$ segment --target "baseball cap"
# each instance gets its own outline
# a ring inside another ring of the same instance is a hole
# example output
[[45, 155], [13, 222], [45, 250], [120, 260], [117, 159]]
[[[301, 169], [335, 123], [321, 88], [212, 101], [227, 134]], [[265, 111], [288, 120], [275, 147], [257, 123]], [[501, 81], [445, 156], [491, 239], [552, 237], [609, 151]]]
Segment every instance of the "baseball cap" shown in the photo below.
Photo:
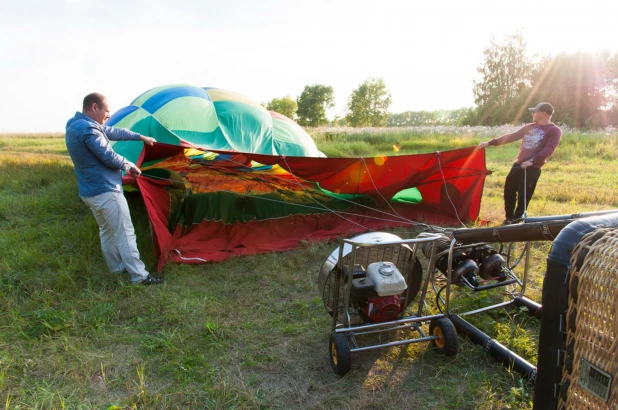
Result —
[[554, 112], [554, 108], [550, 103], [544, 102], [540, 102], [536, 107], [532, 108], [528, 108], [528, 110], [532, 113], [539, 111], [544, 112], [551, 116]]

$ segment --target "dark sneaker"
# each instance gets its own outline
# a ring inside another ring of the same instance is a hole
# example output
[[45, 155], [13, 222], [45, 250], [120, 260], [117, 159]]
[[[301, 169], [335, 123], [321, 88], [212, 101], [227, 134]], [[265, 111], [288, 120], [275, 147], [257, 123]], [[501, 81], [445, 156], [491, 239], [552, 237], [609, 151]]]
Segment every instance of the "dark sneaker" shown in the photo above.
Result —
[[513, 224], [513, 220], [509, 219], [505, 219], [505, 220], [502, 225], [509, 225]]
[[161, 277], [157, 277], [149, 275], [148, 277], [141, 282], [140, 283], [140, 284], [145, 285], [153, 285], [162, 284], [163, 282], [163, 278]]

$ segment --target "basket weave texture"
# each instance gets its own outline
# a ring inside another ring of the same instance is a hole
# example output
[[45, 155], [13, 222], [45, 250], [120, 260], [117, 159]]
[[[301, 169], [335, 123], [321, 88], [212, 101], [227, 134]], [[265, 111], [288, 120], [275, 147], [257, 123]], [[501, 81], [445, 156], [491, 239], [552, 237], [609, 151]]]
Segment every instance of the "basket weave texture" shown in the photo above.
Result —
[[[618, 409], [618, 246], [618, 229], [603, 228], [591, 232], [583, 237], [574, 250], [571, 260], [571, 270], [569, 276], [569, 305], [567, 313], [567, 322], [566, 359], [562, 374], [562, 389], [568, 384], [568, 390], [561, 396], [558, 408], [595, 410]], [[595, 396], [579, 384], [582, 358], [611, 375], [611, 383], [607, 402]], [[573, 329], [573, 317], [575, 326]]]

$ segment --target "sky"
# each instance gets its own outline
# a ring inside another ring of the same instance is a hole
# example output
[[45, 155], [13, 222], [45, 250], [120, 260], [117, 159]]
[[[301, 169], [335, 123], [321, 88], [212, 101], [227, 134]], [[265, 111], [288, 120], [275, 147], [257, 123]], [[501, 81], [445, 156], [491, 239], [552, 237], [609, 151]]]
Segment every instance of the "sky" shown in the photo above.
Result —
[[530, 1], [412, 0], [173, 0], [0, 0], [0, 133], [25, 132], [62, 132], [68, 119], [81, 109], [82, 97], [91, 92], [101, 92], [108, 97], [112, 112], [130, 104], [137, 96], [154, 87], [170, 84], [187, 84], [231, 90], [262, 103], [285, 96], [298, 97], [306, 85], [321, 84], [333, 87], [336, 105], [328, 115], [344, 117], [348, 99], [353, 90], [369, 78], [383, 78], [392, 99], [391, 112], [452, 109], [474, 106], [473, 84], [480, 79], [477, 69], [483, 62], [483, 52], [494, 38], [497, 42], [519, 31], [525, 39], [530, 57], [580, 51], [618, 51], [618, 0], [588, 0], [580, 3], [557, 0]]

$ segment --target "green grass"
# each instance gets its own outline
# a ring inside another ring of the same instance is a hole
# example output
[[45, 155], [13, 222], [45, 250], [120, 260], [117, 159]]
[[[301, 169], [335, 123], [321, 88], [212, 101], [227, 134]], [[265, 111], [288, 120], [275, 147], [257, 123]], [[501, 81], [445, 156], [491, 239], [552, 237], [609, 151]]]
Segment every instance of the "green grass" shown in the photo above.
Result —
[[[127, 277], [108, 274], [101, 254], [96, 223], [77, 195], [76, 179], [61, 135], [0, 136], [0, 408], [23, 409], [185, 409], [530, 409], [534, 389], [467, 340], [460, 338], [461, 350], [456, 357], [446, 358], [434, 353], [426, 343], [367, 352], [353, 357], [353, 372], [341, 379], [330, 370], [326, 351], [331, 323], [316, 289], [319, 267], [338, 243], [309, 243], [293, 251], [241, 257], [217, 264], [165, 266], [166, 285], [151, 287], [130, 286]], [[533, 215], [548, 215], [618, 208], [618, 151], [616, 134], [585, 134], [569, 131], [551, 162], [545, 168], [529, 211]], [[446, 128], [398, 130], [311, 130], [321, 150], [330, 155], [347, 156], [393, 154], [393, 145], [400, 146], [400, 153], [429, 152], [473, 145], [503, 133], [504, 128]], [[535, 361], [538, 323], [519, 310], [497, 310], [470, 318], [472, 322], [528, 360]], [[516, 144], [488, 149], [488, 168], [495, 172], [487, 178], [480, 218], [496, 223], [503, 219], [501, 186], [517, 150]], [[142, 256], [148, 267], [156, 266], [144, 205], [137, 193], [127, 194]], [[549, 243], [534, 243], [529, 296], [539, 301]], [[464, 310], [502, 297], [494, 292], [470, 299], [459, 289], [456, 308]]]

